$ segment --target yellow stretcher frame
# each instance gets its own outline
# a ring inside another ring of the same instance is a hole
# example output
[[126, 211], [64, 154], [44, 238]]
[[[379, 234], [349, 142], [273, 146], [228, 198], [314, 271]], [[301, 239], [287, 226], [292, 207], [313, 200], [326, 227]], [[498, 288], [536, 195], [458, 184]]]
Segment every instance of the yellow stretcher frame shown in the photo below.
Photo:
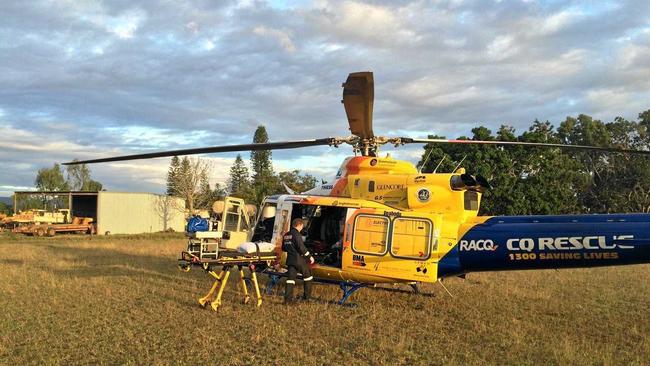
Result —
[[[179, 261], [179, 268], [184, 271], [189, 271], [192, 265], [199, 265], [210, 275], [215, 279], [210, 289], [206, 295], [198, 299], [199, 305], [205, 308], [208, 304], [216, 312], [222, 303], [222, 296], [230, 276], [230, 272], [233, 267], [237, 266], [239, 274], [240, 284], [244, 294], [244, 304], [248, 304], [251, 300], [246, 283], [246, 279], [243, 267], [248, 267], [255, 292], [256, 300], [256, 307], [260, 307], [262, 303], [261, 293], [255, 269], [255, 265], [265, 264], [270, 265], [276, 258], [275, 254], [271, 255], [247, 255], [225, 256], [209, 260], [202, 260], [197, 256], [188, 252], [182, 252]], [[222, 266], [221, 272], [218, 274], [211, 268], [214, 266]], [[215, 293], [216, 291], [216, 298], [212, 299]]]

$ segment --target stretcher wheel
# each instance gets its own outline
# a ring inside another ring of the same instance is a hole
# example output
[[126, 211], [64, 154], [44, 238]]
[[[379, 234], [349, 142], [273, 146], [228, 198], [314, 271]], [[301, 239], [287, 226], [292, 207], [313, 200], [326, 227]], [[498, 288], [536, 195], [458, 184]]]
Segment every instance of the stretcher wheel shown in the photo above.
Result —
[[206, 306], [211, 304], [211, 301], [207, 300], [199, 299], [199, 304], [202, 308], [206, 308]]

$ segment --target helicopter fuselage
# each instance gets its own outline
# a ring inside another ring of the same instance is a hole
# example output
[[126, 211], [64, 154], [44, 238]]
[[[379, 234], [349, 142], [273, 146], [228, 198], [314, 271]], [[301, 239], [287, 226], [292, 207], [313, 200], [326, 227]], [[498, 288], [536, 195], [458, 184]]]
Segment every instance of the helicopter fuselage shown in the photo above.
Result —
[[650, 262], [650, 214], [523, 216], [478, 216], [481, 194], [489, 185], [483, 180], [469, 176], [462, 171], [451, 174], [420, 174], [411, 163], [388, 158], [358, 156], [346, 159], [332, 184], [324, 184], [305, 194], [268, 196], [263, 205], [274, 207], [275, 216], [264, 218], [261, 214], [258, 226], [263, 227], [263, 221], [273, 220], [271, 240], [275, 244], [279, 262], [283, 262], [281, 247], [282, 236], [289, 228], [291, 220], [300, 217], [306, 220], [304, 235], [306, 243], [318, 260], [312, 271], [316, 277], [325, 280], [371, 283], [432, 282], [444, 277], [479, 271], [605, 266]]

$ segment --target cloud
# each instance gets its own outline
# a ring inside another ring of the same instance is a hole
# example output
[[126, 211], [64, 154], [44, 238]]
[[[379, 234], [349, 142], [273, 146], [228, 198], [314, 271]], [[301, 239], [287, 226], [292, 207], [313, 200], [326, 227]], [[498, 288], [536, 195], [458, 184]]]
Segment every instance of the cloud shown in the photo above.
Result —
[[[420, 136], [431, 134], [454, 136], [466, 134], [479, 122], [495, 130], [502, 122], [524, 129], [535, 117], [557, 123], [569, 115], [585, 113], [607, 121], [618, 115], [631, 119], [649, 107], [650, 93], [650, 9], [644, 1], [585, 2], [471, 1], [347, 1], [321, 0], [292, 2], [238, 1], [130, 2], [119, 0], [84, 2], [2, 2], [0, 37], [0, 196], [12, 187], [31, 187], [37, 169], [74, 158], [88, 158], [169, 149], [247, 143], [258, 124], [265, 124], [273, 141], [345, 135], [348, 131], [341, 100], [341, 84], [349, 72], [365, 70], [375, 71], [375, 132]], [[130, 163], [92, 165], [93, 174], [111, 190], [162, 191], [168, 158]], [[337, 149], [318, 147], [274, 152], [276, 170], [299, 168], [327, 179], [350, 151], [344, 146]], [[235, 154], [214, 155], [213, 182], [223, 182]], [[419, 146], [396, 151], [393, 155], [417, 161]]]
[[296, 48], [289, 35], [287, 31], [277, 29], [269, 28], [265, 26], [258, 26], [253, 29], [254, 33], [261, 36], [271, 38], [276, 40], [282, 47], [282, 48], [288, 52], [295, 52]]

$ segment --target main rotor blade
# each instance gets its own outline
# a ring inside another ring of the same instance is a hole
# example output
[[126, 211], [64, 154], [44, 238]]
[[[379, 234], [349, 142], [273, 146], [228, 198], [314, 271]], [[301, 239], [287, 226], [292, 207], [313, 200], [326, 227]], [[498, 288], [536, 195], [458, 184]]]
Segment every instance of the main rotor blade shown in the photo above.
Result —
[[650, 155], [650, 151], [646, 150], [638, 150], [610, 147], [606, 147], [582, 145], [571, 145], [565, 144], [545, 143], [510, 141], [497, 141], [475, 140], [461, 140], [418, 138], [410, 138], [407, 137], [401, 138], [401, 142], [406, 143], [429, 143], [452, 144], [464, 144], [487, 145], [514, 146], [520, 146], [543, 147], [580, 150], [588, 150], [621, 153], [633, 154]]
[[373, 109], [374, 97], [374, 81], [372, 72], [357, 72], [355, 73], [350, 73], [345, 83], [343, 83], [343, 98], [342, 102], [344, 105], [350, 128], [351, 133], [363, 139], [371, 139], [374, 135], [372, 128]]
[[219, 146], [199, 148], [174, 150], [139, 154], [121, 156], [69, 162], [63, 163], [63, 165], [69, 165], [99, 163], [121, 161], [145, 159], [174, 156], [213, 153], [247, 151], [270, 150], [290, 149], [314, 146], [327, 145], [331, 145], [336, 140], [333, 138], [323, 138], [317, 139], [262, 143], [257, 143], [234, 145]]

